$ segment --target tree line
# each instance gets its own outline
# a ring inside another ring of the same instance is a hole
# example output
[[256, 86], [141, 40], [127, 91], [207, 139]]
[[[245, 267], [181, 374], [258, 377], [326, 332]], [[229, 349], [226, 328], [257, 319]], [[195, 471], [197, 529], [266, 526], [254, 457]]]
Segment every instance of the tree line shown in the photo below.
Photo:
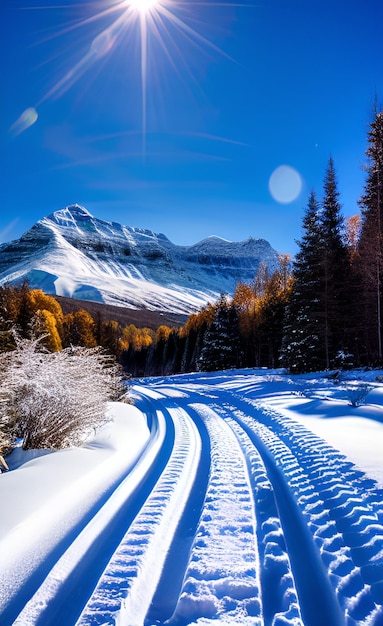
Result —
[[13, 285], [7, 284], [0, 288], [0, 352], [16, 348], [14, 328], [20, 337], [26, 339], [41, 338], [39, 344], [50, 352], [57, 352], [72, 346], [79, 346], [87, 348], [102, 347], [111, 354], [119, 358], [122, 352], [132, 345], [137, 349], [150, 344], [156, 338], [156, 332], [149, 328], [138, 328], [133, 324], [122, 327], [117, 321], [103, 319], [100, 313], [94, 316], [86, 310], [81, 308], [73, 312], [64, 314], [61, 306], [55, 298], [38, 289], [29, 289], [27, 281], [20, 285]]
[[239, 283], [232, 298], [223, 293], [217, 302], [208, 304], [197, 313], [191, 315], [182, 328], [172, 328], [162, 327], [152, 344], [136, 349], [133, 344], [121, 356], [123, 366], [135, 376], [165, 375], [195, 371], [210, 371], [230, 368], [259, 366], [278, 367], [279, 352], [282, 339], [282, 326], [285, 307], [291, 291], [292, 281], [289, 255], [280, 255], [278, 267], [271, 273], [262, 263], [252, 284]]

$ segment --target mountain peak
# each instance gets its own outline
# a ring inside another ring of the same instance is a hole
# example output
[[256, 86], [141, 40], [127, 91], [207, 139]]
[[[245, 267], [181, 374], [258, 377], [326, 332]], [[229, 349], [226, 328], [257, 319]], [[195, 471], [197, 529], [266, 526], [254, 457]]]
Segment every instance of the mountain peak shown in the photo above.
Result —
[[70, 205], [61, 210], [69, 212], [74, 215], [79, 216], [93, 217], [89, 211], [84, 207], [83, 206], [78, 204], [79, 203], [75, 203]]
[[51, 220], [62, 226], [66, 226], [75, 225], [75, 223], [79, 221], [83, 221], [93, 219], [93, 217], [89, 211], [84, 207], [76, 203], [75, 203], [57, 211], [47, 217]]

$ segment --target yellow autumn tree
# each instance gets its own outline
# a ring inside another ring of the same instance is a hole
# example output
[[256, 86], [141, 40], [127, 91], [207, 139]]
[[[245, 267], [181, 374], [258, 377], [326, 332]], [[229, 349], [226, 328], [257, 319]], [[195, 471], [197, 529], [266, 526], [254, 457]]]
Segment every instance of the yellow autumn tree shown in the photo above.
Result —
[[217, 303], [214, 304], [208, 303], [198, 313], [194, 313], [190, 315], [185, 323], [179, 330], [179, 335], [184, 338], [188, 336], [192, 331], [197, 331], [205, 324], [210, 325], [213, 321], [216, 313], [217, 307]]
[[60, 335], [58, 331], [56, 318], [51, 311], [44, 309], [38, 309], [31, 321], [31, 326], [33, 333], [37, 336], [43, 336], [42, 341], [43, 345], [45, 345], [48, 350], [52, 352], [56, 352], [62, 349], [62, 344]]
[[172, 330], [171, 328], [165, 325], [160, 325], [157, 329], [155, 335], [155, 341], [156, 343], [162, 340], [167, 341]]
[[121, 344], [121, 348], [126, 351], [130, 346], [135, 350], [140, 350], [149, 347], [153, 342], [155, 335], [153, 330], [145, 327], [143, 328], [137, 328], [134, 324], [130, 324], [122, 330]]
[[3, 322], [15, 323], [18, 315], [19, 307], [19, 289], [13, 286], [7, 284], [0, 287], [0, 321]]
[[95, 337], [95, 323], [93, 318], [84, 308], [64, 316], [64, 327], [65, 341], [66, 345], [74, 345], [83, 346], [88, 348], [95, 347], [97, 343]]
[[34, 311], [42, 310], [49, 311], [54, 317], [56, 321], [56, 327], [62, 341], [63, 335], [63, 323], [64, 317], [63, 312], [61, 306], [58, 302], [54, 297], [44, 293], [42, 290], [32, 289], [29, 294], [31, 305]]
[[58, 323], [63, 322], [63, 312], [61, 306], [56, 299], [52, 296], [46, 294], [41, 290], [36, 289], [32, 289], [30, 292], [30, 296], [31, 302], [36, 311], [40, 309], [43, 309], [50, 312], [56, 319]]
[[360, 237], [362, 225], [361, 214], [356, 214], [346, 218], [345, 222], [346, 228], [346, 242], [348, 247], [350, 251], [351, 261], [355, 259], [357, 253]]
[[260, 298], [258, 298], [253, 287], [247, 284], [239, 283], [236, 287], [233, 298], [233, 304], [237, 311], [239, 319], [239, 326], [241, 335], [246, 338], [250, 337], [250, 336], [254, 330], [259, 312], [260, 306]]

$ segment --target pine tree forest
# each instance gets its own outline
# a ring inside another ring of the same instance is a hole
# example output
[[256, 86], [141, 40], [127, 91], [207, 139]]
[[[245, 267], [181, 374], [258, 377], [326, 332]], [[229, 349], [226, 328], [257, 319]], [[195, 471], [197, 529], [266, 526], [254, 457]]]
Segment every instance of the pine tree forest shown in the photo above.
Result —
[[115, 356], [128, 374], [134, 377], [165, 375], [195, 371], [210, 371], [242, 367], [284, 367], [293, 373], [354, 367], [383, 365], [383, 112], [376, 109], [367, 136], [365, 183], [359, 199], [360, 213], [345, 219], [343, 215], [334, 160], [330, 157], [324, 174], [322, 197], [312, 190], [303, 213], [301, 238], [297, 240], [298, 252], [292, 261], [288, 255], [280, 255], [278, 265], [272, 271], [261, 264], [251, 284], [238, 283], [233, 296], [222, 294], [218, 301], [209, 304], [189, 317], [183, 327], [138, 328], [132, 324], [122, 328], [117, 322], [94, 319], [85, 309], [64, 315], [57, 300], [39, 290], [30, 290], [27, 285], [0, 287], [0, 352], [11, 350], [15, 347], [14, 328], [21, 337], [39, 337], [46, 350], [56, 352], [71, 346], [102, 347]]

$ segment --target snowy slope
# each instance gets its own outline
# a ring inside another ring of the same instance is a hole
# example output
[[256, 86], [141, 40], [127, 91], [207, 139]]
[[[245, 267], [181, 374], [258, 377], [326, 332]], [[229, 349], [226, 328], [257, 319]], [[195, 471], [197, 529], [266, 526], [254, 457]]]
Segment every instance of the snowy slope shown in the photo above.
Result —
[[0, 284], [28, 279], [31, 288], [41, 288], [47, 293], [138, 308], [144, 308], [182, 313], [190, 313], [210, 301], [216, 300], [222, 292], [232, 293], [238, 281], [249, 281], [253, 279], [261, 262], [273, 268], [277, 260], [277, 254], [265, 240], [250, 238], [246, 241], [235, 243], [215, 237], [210, 237], [193, 246], [185, 247], [175, 245], [164, 235], [94, 218], [85, 208], [78, 205], [71, 205], [39, 221], [18, 240], [0, 246]]
[[[356, 372], [337, 385], [323, 375], [290, 377], [279, 372], [247, 370], [140, 380], [132, 389], [135, 407], [123, 406], [115, 422], [104, 428], [95, 441], [84, 448], [53, 453], [21, 463], [20, 455], [9, 461], [14, 470], [0, 476], [0, 502], [8, 502], [1, 515], [0, 623], [4, 626], [18, 625], [203, 626], [380, 626], [383, 622], [383, 466], [383, 384], [371, 373]], [[371, 380], [363, 406], [350, 407], [350, 398], [361, 377]], [[361, 433], [365, 424], [364, 443], [358, 442], [355, 433]]]

